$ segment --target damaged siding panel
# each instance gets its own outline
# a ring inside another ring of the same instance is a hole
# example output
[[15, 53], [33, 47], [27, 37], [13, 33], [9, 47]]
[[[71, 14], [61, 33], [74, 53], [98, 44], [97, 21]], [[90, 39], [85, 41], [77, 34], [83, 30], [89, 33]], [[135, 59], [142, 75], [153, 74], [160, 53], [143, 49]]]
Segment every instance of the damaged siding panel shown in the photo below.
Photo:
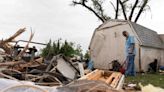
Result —
[[163, 58], [161, 56], [162, 52], [162, 51], [163, 50], [154, 48], [142, 46], [141, 49], [141, 64], [142, 70], [147, 71], [148, 70], [148, 66], [152, 61], [153, 63], [154, 59], [157, 59], [159, 64], [163, 62], [161, 59]]
[[104, 37], [102, 32], [101, 31], [97, 32], [99, 31], [96, 31], [92, 41], [92, 45], [91, 43], [90, 48], [91, 57], [93, 61], [98, 62], [97, 59], [101, 50], [104, 43]]

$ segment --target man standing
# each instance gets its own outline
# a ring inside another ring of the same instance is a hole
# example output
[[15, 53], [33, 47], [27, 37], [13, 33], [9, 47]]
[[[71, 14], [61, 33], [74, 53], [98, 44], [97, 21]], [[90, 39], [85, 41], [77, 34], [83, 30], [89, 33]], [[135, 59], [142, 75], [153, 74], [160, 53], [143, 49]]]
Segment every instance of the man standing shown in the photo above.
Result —
[[127, 68], [125, 72], [125, 75], [130, 76], [135, 76], [136, 74], [135, 70], [135, 66], [134, 61], [136, 52], [135, 47], [135, 41], [133, 36], [130, 36], [128, 32], [127, 31], [123, 31], [123, 33], [122, 33], [124, 37], [126, 37], [125, 49], [126, 53]]

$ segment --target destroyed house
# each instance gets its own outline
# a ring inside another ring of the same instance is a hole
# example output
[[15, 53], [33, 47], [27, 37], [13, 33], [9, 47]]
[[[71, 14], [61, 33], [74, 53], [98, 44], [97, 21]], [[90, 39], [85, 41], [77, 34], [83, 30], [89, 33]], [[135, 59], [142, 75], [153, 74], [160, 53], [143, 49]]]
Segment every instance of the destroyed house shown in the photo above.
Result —
[[111, 69], [111, 62], [114, 60], [118, 60], [121, 64], [125, 61], [126, 57], [125, 52], [125, 42], [126, 40], [124, 36], [123, 38], [122, 32], [125, 31], [126, 31], [131, 35], [135, 37], [135, 41], [136, 53], [137, 51], [135, 58], [135, 67], [137, 71], [142, 71], [140, 70], [147, 71], [148, 69], [148, 65], [156, 59], [158, 60], [158, 64], [160, 65], [164, 65], [164, 35], [158, 35], [157, 32], [154, 31], [138, 24], [129, 21], [121, 20], [111, 20], [99, 26], [95, 31], [92, 37], [89, 48], [90, 48], [91, 56], [91, 57], [94, 62], [94, 67], [100, 69]]

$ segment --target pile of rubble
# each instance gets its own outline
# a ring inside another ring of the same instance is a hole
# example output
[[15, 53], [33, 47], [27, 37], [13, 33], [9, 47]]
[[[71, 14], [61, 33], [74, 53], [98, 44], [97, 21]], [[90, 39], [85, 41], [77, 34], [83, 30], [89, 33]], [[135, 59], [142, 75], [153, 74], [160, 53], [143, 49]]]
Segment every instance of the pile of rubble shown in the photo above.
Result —
[[25, 32], [25, 28], [18, 30], [14, 35], [9, 38], [5, 40], [1, 40], [0, 43], [0, 48], [1, 48], [5, 51], [0, 53], [1, 60], [0, 61], [0, 76], [1, 78], [5, 78], [19, 80], [25, 80], [33, 82], [40, 85], [52, 85], [50, 86], [66, 84], [73, 80], [78, 78], [80, 74], [79, 70], [74, 67], [76, 65], [74, 65], [68, 60], [64, 56], [60, 55], [55, 56], [51, 59], [50, 60], [46, 60], [42, 57], [37, 57], [35, 56], [35, 52], [37, 51], [35, 47], [31, 48], [29, 48], [29, 44], [31, 41], [34, 35], [32, 32], [31, 35], [29, 39], [29, 41], [27, 41], [27, 45], [25, 47], [21, 47], [18, 45], [13, 45], [9, 43], [14, 42], [15, 42], [14, 39], [18, 36], [24, 32]]
[[[106, 71], [100, 70], [96, 70], [86, 75], [85, 74], [84, 66], [83, 66], [85, 62], [80, 62], [76, 60], [69, 59], [69, 58], [62, 55], [58, 55], [54, 56], [50, 59], [43, 59], [45, 58], [39, 56], [35, 57], [35, 52], [37, 51], [35, 47], [29, 48], [29, 42], [30, 44], [35, 33], [31, 33], [30, 37], [25, 47], [21, 47], [18, 45], [13, 45], [9, 43], [14, 42], [18, 42], [14, 40], [14, 39], [25, 31], [25, 28], [18, 30], [14, 35], [7, 39], [3, 40], [0, 41], [0, 48], [5, 50], [0, 52], [0, 86], [3, 91], [1, 92], [21, 92], [27, 88], [29, 90], [25, 92], [119, 92], [114, 89], [121, 89], [123, 83], [124, 77], [121, 73], [108, 72]], [[34, 90], [35, 88], [35, 91], [31, 91]]]

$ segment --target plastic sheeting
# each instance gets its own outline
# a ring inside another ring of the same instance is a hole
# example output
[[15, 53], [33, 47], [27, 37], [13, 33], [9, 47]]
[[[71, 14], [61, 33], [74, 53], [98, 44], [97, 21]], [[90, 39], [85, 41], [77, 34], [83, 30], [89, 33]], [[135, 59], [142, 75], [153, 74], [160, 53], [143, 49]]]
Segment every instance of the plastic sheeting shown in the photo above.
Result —
[[22, 81], [13, 80], [5, 79], [0, 79], [0, 92], [121, 92], [123, 91], [119, 91], [114, 89], [105, 83], [100, 81], [83, 80], [73, 81], [75, 82], [70, 83], [70, 84], [63, 87], [56, 87], [40, 86], [36, 85], [32, 82]]
[[[66, 86], [62, 87], [54, 87], [40, 86], [36, 85], [32, 82], [22, 81], [13, 80], [5, 79], [0, 79], [0, 92], [123, 92], [125, 91], [121, 91], [113, 89], [113, 88], [106, 84], [100, 81], [81, 80], [75, 81]], [[143, 92], [164, 92], [164, 89], [158, 87], [154, 87], [154, 86], [150, 84], [146, 86], [142, 86], [143, 85], [139, 84], [141, 87], [142, 91]]]
[[57, 91], [56, 87], [52, 87], [40, 86], [36, 85], [32, 82], [24, 81], [11, 80], [7, 79], [0, 79], [0, 92], [60, 92], [58, 91]]

